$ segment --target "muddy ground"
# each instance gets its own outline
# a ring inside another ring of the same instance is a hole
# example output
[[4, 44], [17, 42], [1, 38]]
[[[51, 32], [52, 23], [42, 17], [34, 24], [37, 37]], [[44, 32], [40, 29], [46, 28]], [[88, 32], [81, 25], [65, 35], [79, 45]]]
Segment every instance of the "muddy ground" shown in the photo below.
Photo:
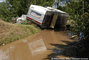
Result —
[[[66, 58], [67, 57], [68, 59], [68, 56], [64, 56], [59, 53], [63, 52], [59, 50], [61, 50], [63, 46], [61, 45], [65, 45], [66, 47], [67, 43], [65, 42], [73, 42], [73, 40], [68, 39], [68, 37], [66, 33], [67, 32], [61, 31], [48, 30], [45, 30], [41, 31], [41, 32], [26, 38], [19, 40], [15, 42], [13, 42], [4, 46], [1, 46], [0, 49], [0, 60], [50, 60], [50, 58], [57, 57], [62, 58]], [[58, 52], [57, 54], [52, 54], [55, 53]], [[57, 46], [60, 45], [62, 46]]]

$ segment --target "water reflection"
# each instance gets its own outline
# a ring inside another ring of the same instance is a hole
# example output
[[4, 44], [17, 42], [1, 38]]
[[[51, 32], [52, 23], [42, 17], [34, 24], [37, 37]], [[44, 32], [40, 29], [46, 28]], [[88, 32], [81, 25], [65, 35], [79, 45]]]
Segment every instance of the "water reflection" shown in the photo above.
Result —
[[41, 53], [45, 51], [46, 51], [46, 47], [43, 40], [41, 39], [42, 40], [37, 40], [28, 44], [31, 52], [32, 52], [32, 55], [40, 54]]
[[[37, 34], [26, 38], [15, 42], [10, 44], [8, 49], [8, 47], [7, 46], [9, 45], [6, 45], [6, 46], [1, 49], [6, 49], [5, 50], [5, 54], [3, 51], [4, 50], [0, 51], [0, 59], [3, 60], [3, 59], [6, 60], [4, 59], [9, 60], [43, 60], [43, 58], [45, 58], [48, 54], [49, 52], [50, 54], [50, 51], [46, 49], [51, 48], [55, 47], [50, 45], [51, 43], [55, 44], [64, 43], [60, 40], [65, 40], [66, 36], [65, 38], [66, 35], [62, 32], [56, 32], [52, 30], [45, 30], [41, 31], [41, 32]], [[60, 51], [58, 50], [54, 50], [52, 51], [60, 53]]]
[[8, 55], [4, 52], [0, 50], [0, 60], [10, 60], [9, 55]]

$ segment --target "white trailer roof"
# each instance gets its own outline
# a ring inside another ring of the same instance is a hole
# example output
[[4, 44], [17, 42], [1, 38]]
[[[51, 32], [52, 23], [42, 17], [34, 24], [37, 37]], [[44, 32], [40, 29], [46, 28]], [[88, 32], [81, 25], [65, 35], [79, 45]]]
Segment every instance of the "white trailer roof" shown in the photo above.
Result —
[[47, 13], [45, 12], [48, 11], [50, 10], [44, 7], [35, 5], [31, 5], [30, 8], [31, 9], [42, 14], [43, 14]]
[[44, 14], [48, 11], [58, 12], [63, 14], [68, 15], [66, 12], [56, 9], [51, 7], [47, 7], [47, 8], [41, 6], [35, 5], [31, 5], [29, 11], [30, 9], [35, 11], [41, 14], [46, 15]]
[[56, 11], [62, 13], [67, 13], [65, 12], [57, 9], [50, 7], [46, 7], [49, 9], [53, 11]]
[[30, 8], [31, 9], [35, 11], [42, 13], [40, 14], [45, 14], [47, 10], [48, 11], [54, 11], [62, 13], [67, 13], [65, 12], [51, 7], [47, 7], [47, 8], [41, 6], [35, 5], [31, 5]]

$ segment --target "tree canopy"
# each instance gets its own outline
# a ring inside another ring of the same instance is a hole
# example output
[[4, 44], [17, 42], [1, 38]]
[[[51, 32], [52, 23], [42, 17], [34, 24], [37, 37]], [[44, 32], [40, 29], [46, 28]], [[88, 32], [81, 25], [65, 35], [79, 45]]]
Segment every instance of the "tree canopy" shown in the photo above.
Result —
[[[79, 41], [81, 43], [81, 45], [79, 44], [82, 48], [79, 47], [78, 45], [77, 47], [79, 48], [79, 52], [81, 53], [82, 57], [89, 57], [88, 55], [89, 55], [88, 51], [89, 51], [88, 45], [89, 46], [89, 0], [80, 0], [79, 2], [73, 2], [72, 0], [69, 4], [68, 3], [66, 7], [59, 7], [59, 9], [63, 10], [63, 11], [66, 11], [67, 13], [69, 13], [70, 16], [69, 17], [71, 17], [70, 20], [73, 20], [75, 23], [73, 23], [74, 24], [74, 28], [72, 28], [73, 29], [73, 32], [75, 32], [79, 34], [82, 32], [84, 36], [83, 39]], [[83, 48], [83, 49], [82, 49]]]
[[48, 6], [52, 6], [52, 5], [54, 1], [54, 0], [49, 1], [51, 0], [6, 0], [6, 2], [0, 3], [0, 7], [1, 5], [0, 10], [0, 17], [7, 21], [10, 21], [12, 17], [22, 16], [20, 15], [25, 14], [27, 14], [29, 8], [31, 4], [45, 6], [43, 7]]

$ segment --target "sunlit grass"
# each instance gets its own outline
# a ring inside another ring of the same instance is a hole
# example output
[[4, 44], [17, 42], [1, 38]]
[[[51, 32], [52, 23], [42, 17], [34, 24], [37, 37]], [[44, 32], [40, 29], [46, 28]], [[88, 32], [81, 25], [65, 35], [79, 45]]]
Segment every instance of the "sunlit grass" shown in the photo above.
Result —
[[17, 24], [13, 24], [7, 23], [3, 21], [0, 21], [0, 45], [6, 44], [12, 42], [23, 38], [31, 35], [36, 33], [40, 31], [40, 29], [38, 29], [31, 25], [27, 25]]

